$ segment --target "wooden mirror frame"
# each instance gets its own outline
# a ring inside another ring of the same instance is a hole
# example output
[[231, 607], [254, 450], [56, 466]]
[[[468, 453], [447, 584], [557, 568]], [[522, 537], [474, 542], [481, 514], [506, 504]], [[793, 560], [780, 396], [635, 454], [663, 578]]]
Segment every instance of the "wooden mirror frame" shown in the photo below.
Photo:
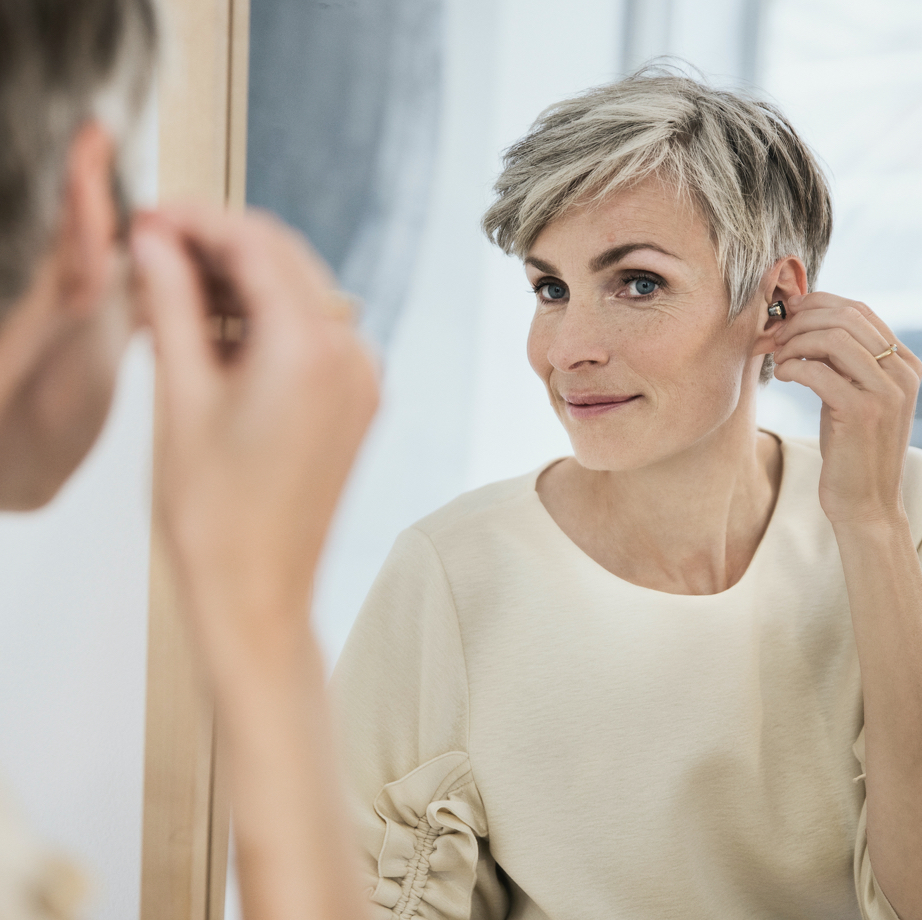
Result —
[[[172, 581], [155, 515], [152, 527], [151, 547], [140, 920], [223, 920], [229, 831], [229, 798], [212, 705], [202, 691], [172, 587]], [[249, 32], [249, 0], [164, 0], [166, 62], [157, 86], [158, 132], [158, 197], [162, 202], [197, 200], [243, 208], [245, 200], [245, 178]], [[155, 458], [153, 477], [153, 499], [156, 506], [159, 484]], [[160, 434], [155, 396], [155, 449]]]

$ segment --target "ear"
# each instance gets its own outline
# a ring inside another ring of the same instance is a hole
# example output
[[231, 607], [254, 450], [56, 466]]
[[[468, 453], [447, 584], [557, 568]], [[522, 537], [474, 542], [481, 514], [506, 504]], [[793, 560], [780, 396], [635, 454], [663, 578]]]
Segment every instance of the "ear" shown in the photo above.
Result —
[[86, 317], [101, 307], [119, 247], [119, 218], [114, 193], [115, 144], [110, 134], [97, 120], [82, 125], [70, 145], [64, 180], [64, 190], [58, 234], [53, 246], [53, 263], [56, 270], [59, 308], [73, 317]]
[[806, 267], [798, 256], [787, 256], [777, 261], [765, 275], [755, 299], [757, 334], [752, 353], [753, 356], [772, 353], [776, 346], [773, 333], [778, 323], [784, 321], [768, 315], [768, 307], [777, 301], [786, 302], [790, 296], [806, 294], [808, 290]]

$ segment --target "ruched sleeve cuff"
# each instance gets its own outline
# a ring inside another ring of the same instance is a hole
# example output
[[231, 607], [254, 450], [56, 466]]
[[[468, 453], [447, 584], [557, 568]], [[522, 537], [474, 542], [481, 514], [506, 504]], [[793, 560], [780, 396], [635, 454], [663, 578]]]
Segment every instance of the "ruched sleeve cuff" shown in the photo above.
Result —
[[425, 763], [397, 781], [387, 784], [375, 800], [375, 811], [386, 823], [386, 832], [378, 860], [379, 881], [372, 895], [374, 919], [468, 920], [471, 914], [472, 895], [476, 881], [481, 839], [487, 834], [484, 808], [473, 779], [468, 754], [461, 752], [449, 752]]
[[[865, 799], [860, 813], [854, 855], [854, 875], [857, 898], [864, 920], [899, 920], [898, 916], [882, 891], [876, 879], [869, 859], [867, 840], [867, 804]], [[864, 729], [862, 729], [852, 749], [861, 767], [861, 772], [855, 782], [864, 783], [865, 752]]]

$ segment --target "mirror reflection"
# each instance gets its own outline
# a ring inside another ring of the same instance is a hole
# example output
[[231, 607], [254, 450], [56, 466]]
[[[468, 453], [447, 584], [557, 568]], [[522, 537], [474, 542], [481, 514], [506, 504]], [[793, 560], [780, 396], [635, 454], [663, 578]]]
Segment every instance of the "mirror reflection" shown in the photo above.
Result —
[[[908, 3], [892, 2], [883, 7], [724, 0], [705, 21], [692, 3], [496, 4], [416, 3], [316, 5], [254, 0], [251, 12], [251, 96], [247, 186], [250, 203], [270, 207], [301, 228], [366, 305], [366, 326], [381, 348], [387, 397], [340, 517], [317, 600], [317, 619], [331, 661], [336, 659], [353, 618], [398, 531], [466, 489], [516, 474], [569, 451], [569, 442], [549, 411], [543, 390], [526, 360], [524, 345], [533, 309], [528, 284], [518, 264], [487, 244], [478, 227], [503, 150], [519, 138], [542, 108], [582, 89], [610, 80], [659, 54], [679, 55], [721, 85], [749, 85], [776, 102], [819, 156], [832, 184], [837, 207], [835, 236], [817, 284], [872, 304], [912, 348], [921, 326], [911, 283], [894, 263], [919, 246], [918, 167], [912, 156], [919, 33], [918, 14]], [[773, 381], [759, 396], [759, 420], [772, 431], [812, 437], [818, 429], [819, 401], [804, 387]], [[867, 118], [882, 126], [880, 132], [860, 130]], [[907, 142], [889, 143], [891, 129]]]
[[[817, 156], [837, 207], [829, 258], [793, 269], [764, 308], [802, 288], [869, 304], [882, 325], [873, 325], [864, 351], [881, 362], [893, 357], [888, 348], [899, 338], [906, 353], [922, 344], [922, 325], [912, 285], [897, 268], [919, 246], [918, 170], [910, 138], [919, 133], [913, 111], [920, 31], [918, 12], [894, 2], [883, 12], [860, 5], [723, 2], [704, 21], [692, 4], [407, 5], [394, 19], [412, 35], [437, 94], [423, 98], [403, 80], [402, 59], [382, 69], [380, 49], [369, 50], [367, 69], [378, 78], [362, 99], [387, 97], [349, 137], [331, 130], [309, 142], [316, 73], [331, 58], [354, 60], [361, 28], [348, 29], [348, 16], [361, 14], [336, 6], [295, 13], [283, 3], [254, 3], [248, 197], [313, 230], [312, 240], [368, 302], [367, 330], [379, 342], [387, 372], [384, 408], [355, 475], [324, 565], [317, 620], [331, 662], [338, 657], [356, 611], [384, 565], [336, 678], [344, 703], [367, 865], [376, 902], [391, 909], [417, 887], [442, 897], [424, 878], [415, 888], [406, 852], [419, 857], [420, 827], [445, 803], [445, 847], [464, 916], [466, 897], [487, 915], [526, 914], [571, 888], [528, 842], [544, 835], [549, 812], [574, 841], [591, 822], [583, 781], [614, 761], [593, 741], [610, 711], [624, 719], [619, 749], [634, 739], [642, 765], [660, 764], [664, 752], [656, 748], [647, 710], [625, 712], [617, 701], [666, 693], [672, 708], [660, 733], [672, 737], [678, 697], [707, 709], [695, 693], [644, 684], [667, 638], [651, 631], [644, 645], [628, 646], [649, 668], [602, 660], [621, 675], [616, 688], [593, 668], [593, 650], [621, 642], [534, 610], [552, 602], [555, 610], [625, 607], [610, 578], [591, 598], [583, 581], [613, 575], [618, 584], [677, 597], [738, 597], [778, 562], [771, 550], [796, 476], [800, 438], [815, 438], [820, 426], [820, 396], [790, 375], [753, 391], [760, 475], [767, 492], [754, 501], [737, 559], [691, 567], [691, 578], [627, 510], [629, 495], [655, 520], [671, 487], [609, 490], [578, 471], [619, 467], [593, 443], [578, 443], [594, 409], [574, 410], [560, 381], [585, 361], [611, 364], [613, 351], [574, 358], [548, 301], [566, 301], [593, 288], [575, 256], [600, 247], [605, 226], [632, 227], [631, 215], [655, 215], [654, 230], [685, 226], [666, 202], [642, 185], [639, 200], [606, 198], [601, 218], [565, 215], [522, 244], [528, 278], [479, 234], [500, 155], [546, 106], [625, 74], [655, 55], [676, 54], [717, 86], [750, 92], [777, 105]], [[861, 770], [861, 689], [853, 681], [856, 659], [840, 664], [841, 683], [814, 715], [829, 730], [831, 707], [845, 706], [835, 756], [828, 766], [842, 796], [854, 796]], [[535, 518], [500, 525], [489, 516], [499, 502], [517, 498], [495, 486], [404, 530], [460, 493], [536, 469], [523, 487]], [[654, 441], [664, 451], [689, 417], [720, 411], [720, 398], [693, 375], [685, 379], [673, 367], [668, 392], [682, 392], [674, 425]], [[694, 668], [721, 673], [721, 661], [752, 648], [708, 645], [709, 630], [667, 637]], [[636, 298], [695, 287], [652, 265], [620, 265], [622, 288]], [[850, 812], [851, 850], [839, 854], [834, 911], [856, 912], [851, 851], [861, 846], [860, 803]], [[322, 185], [361, 190], [352, 210], [331, 219], [322, 195], [296, 179], [325, 162]], [[405, 128], [402, 162], [418, 164], [413, 187], [402, 186], [386, 124], [416, 100], [417, 122]], [[355, 112], [355, 86], [367, 78], [335, 69], [333, 97], [350, 125]], [[401, 191], [392, 221], [365, 222], [381, 196], [373, 184], [383, 174]], [[846, 598], [828, 605], [840, 631], [815, 638], [826, 649], [853, 641]], [[614, 386], [617, 403], [651, 398], [635, 376]], [[833, 806], [802, 787], [787, 808], [809, 801], [819, 823]], [[325, 50], [307, 64], [288, 49], [297, 35]], [[417, 239], [411, 264], [389, 246], [390, 232]], [[390, 253], [398, 281], [380, 289], [378, 253]], [[860, 127], [870, 118], [907, 139], [896, 145]], [[302, 86], [295, 102], [278, 97], [265, 105], [266, 86]], [[489, 836], [475, 880], [462, 855]], [[772, 849], [772, 820], [748, 828], [761, 847]], [[702, 784], [731, 768], [702, 754]], [[623, 510], [622, 542], [599, 508]], [[910, 417], [900, 422], [915, 444], [922, 443], [922, 426]], [[642, 793], [625, 779], [624, 796], [645, 814]], [[703, 522], [709, 510], [683, 506], [679, 519]], [[440, 22], [437, 36], [418, 28], [424, 11]], [[567, 694], [603, 704], [566, 710]], [[397, 289], [406, 291], [396, 312], [381, 306]], [[653, 836], [653, 854], [674, 832], [666, 826]], [[733, 807], [725, 802], [691, 802], [690, 810]], [[639, 451], [649, 430], [624, 437]], [[681, 243], [708, 237], [687, 226]], [[521, 535], [520, 566], [508, 562]], [[575, 451], [578, 462], [545, 465]], [[812, 739], [799, 749], [814, 764]]]

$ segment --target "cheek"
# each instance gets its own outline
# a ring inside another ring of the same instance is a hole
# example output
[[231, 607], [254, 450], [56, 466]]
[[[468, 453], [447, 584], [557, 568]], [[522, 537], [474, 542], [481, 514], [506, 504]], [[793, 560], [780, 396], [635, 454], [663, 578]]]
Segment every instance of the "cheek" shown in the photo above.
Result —
[[745, 356], [734, 345], [724, 327], [712, 331], [711, 335], [696, 338], [691, 330], [679, 360], [670, 376], [670, 403], [690, 420], [695, 418], [702, 424], [712, 425], [722, 423], [738, 405], [743, 371], [746, 365]]
[[663, 323], [657, 328], [648, 329], [646, 334], [636, 338], [631, 360], [632, 367], [645, 378], [652, 388], [679, 410], [686, 411], [732, 400], [737, 389], [738, 363], [738, 349], [734, 349], [728, 341], [727, 326], [716, 324]]
[[550, 363], [548, 359], [548, 351], [552, 337], [546, 321], [536, 314], [531, 323], [527, 340], [527, 355], [530, 366], [541, 379], [547, 382], [550, 370]]

